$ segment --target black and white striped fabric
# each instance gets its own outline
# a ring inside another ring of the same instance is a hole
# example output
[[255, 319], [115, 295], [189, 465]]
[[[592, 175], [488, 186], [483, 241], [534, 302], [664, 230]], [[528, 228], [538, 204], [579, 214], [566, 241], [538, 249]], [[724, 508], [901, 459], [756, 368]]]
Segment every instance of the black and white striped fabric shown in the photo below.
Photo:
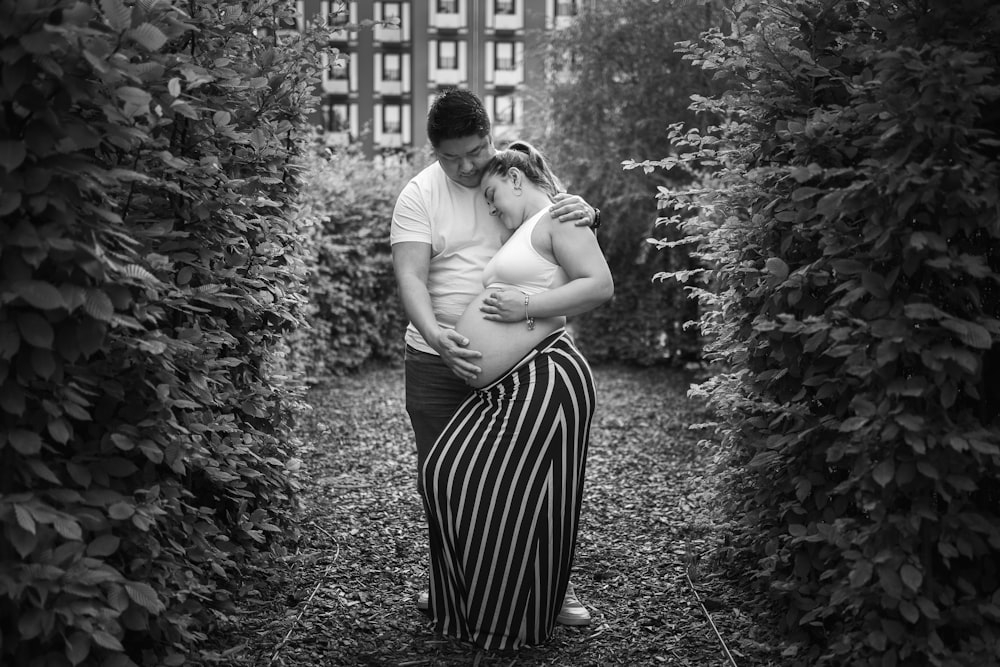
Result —
[[431, 556], [430, 604], [436, 631], [490, 649], [512, 649], [544, 642], [551, 635], [568, 583], [575, 549], [590, 429], [595, 405], [595, 388], [590, 368], [564, 328], [548, 336], [514, 368], [491, 385], [476, 391], [462, 404], [430, 452], [422, 469], [424, 502], [429, 525]]

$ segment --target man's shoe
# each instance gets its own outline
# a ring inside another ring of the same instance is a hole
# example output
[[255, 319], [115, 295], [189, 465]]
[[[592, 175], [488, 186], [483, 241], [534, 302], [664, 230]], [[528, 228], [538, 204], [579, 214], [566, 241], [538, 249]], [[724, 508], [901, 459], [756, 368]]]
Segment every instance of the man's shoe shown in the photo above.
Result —
[[556, 618], [556, 622], [563, 625], [572, 626], [585, 626], [591, 624], [591, 615], [578, 599], [571, 583], [567, 589], [561, 610]]
[[418, 595], [416, 602], [417, 609], [421, 611], [429, 611], [429, 591], [424, 591]]

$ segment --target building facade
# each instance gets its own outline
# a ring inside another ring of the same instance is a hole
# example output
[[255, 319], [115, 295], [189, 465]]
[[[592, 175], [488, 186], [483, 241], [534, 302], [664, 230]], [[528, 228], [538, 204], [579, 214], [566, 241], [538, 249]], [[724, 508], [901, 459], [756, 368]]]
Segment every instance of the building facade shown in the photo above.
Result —
[[299, 9], [305, 20], [337, 25], [359, 25], [366, 21], [391, 21], [396, 27], [375, 26], [371, 29], [337, 31], [330, 53], [324, 55], [320, 110], [315, 121], [324, 128], [329, 145], [362, 142], [366, 152], [410, 151], [426, 145], [424, 126], [429, 105], [439, 90], [452, 86], [472, 90], [484, 101], [493, 122], [495, 137], [516, 136], [544, 83], [542, 48], [546, 33], [571, 21], [585, 0], [298, 0]]

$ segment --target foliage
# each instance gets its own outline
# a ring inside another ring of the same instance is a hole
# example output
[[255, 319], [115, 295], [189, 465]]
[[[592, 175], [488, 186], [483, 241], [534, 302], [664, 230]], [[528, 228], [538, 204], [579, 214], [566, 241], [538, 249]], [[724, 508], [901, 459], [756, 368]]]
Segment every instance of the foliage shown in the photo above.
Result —
[[1000, 230], [996, 214], [1000, 197], [1000, 8], [984, 0], [877, 2], [846, 0], [747, 0], [736, 3], [732, 34], [710, 31], [700, 43], [686, 45], [687, 57], [718, 76], [727, 89], [717, 97], [697, 99], [695, 107], [729, 119], [704, 133], [675, 127], [672, 137], [691, 146], [687, 156], [632, 165], [647, 168], [714, 167], [716, 186], [700, 193], [664, 193], [677, 206], [701, 206], [704, 216], [679, 224], [691, 236], [706, 267], [694, 287], [706, 310], [700, 325], [714, 340], [709, 353], [724, 371], [700, 388], [716, 408], [731, 470], [729, 512], [742, 524], [739, 545], [787, 613], [781, 621], [790, 638], [787, 654], [803, 665], [994, 665], [1000, 656], [1000, 441], [997, 360], [1000, 349]]
[[622, 172], [621, 163], [626, 159], [649, 155], [668, 156], [676, 151], [663, 129], [675, 121], [696, 122], [696, 117], [688, 108], [690, 94], [708, 94], [711, 76], [683, 61], [674, 44], [680, 40], [693, 39], [723, 18], [718, 0], [683, 0], [675, 3], [656, 0], [626, 0], [598, 3], [580, 13], [568, 27], [553, 32], [547, 52], [550, 73], [544, 104], [544, 123], [533, 130], [570, 192], [579, 194], [602, 210], [603, 229], [598, 233], [617, 284], [614, 301], [573, 321], [589, 358], [651, 363], [689, 359], [699, 356], [701, 343], [695, 331], [682, 329], [685, 322], [697, 318], [697, 304], [685, 298], [683, 291], [672, 285], [653, 287], [650, 281], [660, 272], [690, 268], [690, 260], [682, 247], [655, 253], [646, 238], [669, 239], [677, 234], [672, 229], [654, 224], [657, 216], [649, 191], [687, 181], [688, 176], [681, 171], [649, 173], [643, 180]]
[[410, 162], [395, 156], [367, 158], [357, 150], [349, 149], [325, 154], [312, 153], [305, 166], [302, 216], [316, 221], [304, 241], [308, 250], [308, 305], [305, 312], [310, 328], [296, 330], [289, 338], [288, 362], [296, 372], [315, 378], [358, 368], [365, 362], [401, 358], [403, 335], [407, 321], [397, 296], [388, 231], [395, 199], [415, 170]]
[[0, 663], [7, 665], [176, 665], [196, 660], [198, 644], [227, 611], [244, 569], [293, 535], [289, 412], [297, 392], [271, 372], [278, 337], [301, 321], [303, 267], [294, 199], [299, 188], [295, 162], [316, 80], [312, 68], [320, 38], [278, 38], [277, 26], [290, 20], [294, 2], [202, 3], [42, 0], [0, 0], [3, 76], [0, 124], [0, 471]]

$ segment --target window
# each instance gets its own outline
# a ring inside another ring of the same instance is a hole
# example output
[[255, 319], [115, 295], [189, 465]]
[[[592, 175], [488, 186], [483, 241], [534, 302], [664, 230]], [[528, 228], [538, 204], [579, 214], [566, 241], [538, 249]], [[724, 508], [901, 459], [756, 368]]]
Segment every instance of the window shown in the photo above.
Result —
[[383, 81], [401, 81], [401, 56], [397, 53], [385, 53], [382, 58], [382, 77]]
[[387, 21], [395, 19], [397, 23], [401, 25], [402, 16], [401, 3], [399, 2], [382, 2], [382, 20]]
[[334, 80], [348, 80], [348, 65], [346, 57], [342, 54], [339, 53], [330, 57], [330, 64], [328, 70], [328, 78]]
[[495, 13], [498, 15], [511, 15], [515, 14], [515, 4], [514, 0], [496, 0], [496, 6]]
[[458, 44], [454, 41], [439, 41], [437, 51], [437, 63], [438, 69], [453, 70], [458, 68]]
[[388, 134], [399, 134], [401, 131], [401, 123], [402, 115], [400, 106], [396, 105], [385, 105], [383, 108], [383, 133]]
[[459, 11], [458, 6], [458, 0], [437, 0], [437, 13], [442, 14], [458, 14]]
[[332, 27], [342, 26], [349, 23], [349, 10], [344, 1], [335, 1], [330, 3], [328, 18], [328, 25]]
[[509, 71], [515, 69], [515, 45], [511, 42], [495, 42], [495, 69]]
[[328, 112], [328, 116], [326, 120], [327, 130], [331, 132], [345, 132], [349, 131], [349, 111], [348, 104], [344, 103], [336, 103], [330, 105]]
[[496, 96], [494, 103], [494, 122], [498, 125], [512, 125], [515, 123], [514, 104], [514, 100], [512, 96]]
[[396, 19], [401, 19], [402, 15], [400, 2], [383, 2], [382, 11], [382, 16], [383, 20]]
[[556, 16], [560, 17], [564, 16], [568, 17], [575, 16], [577, 12], [577, 8], [575, 0], [557, 0], [556, 7]]

